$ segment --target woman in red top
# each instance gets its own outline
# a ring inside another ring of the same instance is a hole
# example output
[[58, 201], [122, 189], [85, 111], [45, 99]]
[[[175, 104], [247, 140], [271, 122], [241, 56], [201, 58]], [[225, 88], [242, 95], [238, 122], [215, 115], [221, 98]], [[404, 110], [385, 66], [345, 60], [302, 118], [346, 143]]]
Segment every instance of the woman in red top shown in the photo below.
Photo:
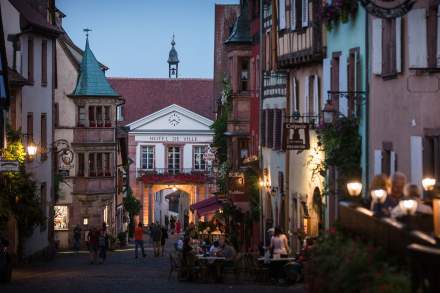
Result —
[[138, 247], [142, 248], [141, 249], [142, 255], [145, 259], [146, 255], [144, 250], [143, 237], [144, 232], [142, 223], [140, 222], [136, 228], [135, 229], [135, 258], [138, 258]]

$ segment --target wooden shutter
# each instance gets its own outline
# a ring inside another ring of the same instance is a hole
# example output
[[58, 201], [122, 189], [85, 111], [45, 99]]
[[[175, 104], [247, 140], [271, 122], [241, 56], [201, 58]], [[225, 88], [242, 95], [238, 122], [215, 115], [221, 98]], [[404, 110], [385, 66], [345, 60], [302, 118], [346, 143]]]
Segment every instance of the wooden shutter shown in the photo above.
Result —
[[391, 151], [390, 154], [390, 176], [393, 176], [396, 171], [397, 164], [397, 160], [396, 153], [393, 151]]
[[296, 112], [297, 108], [296, 93], [296, 79], [292, 74], [290, 79], [291, 83], [290, 100], [290, 115], [292, 115]]
[[28, 143], [33, 142], [33, 114], [32, 112], [28, 112], [27, 115], [27, 135]]
[[279, 29], [282, 30], [286, 28], [286, 0], [279, 0]]
[[410, 168], [411, 172], [411, 182], [420, 186], [422, 178], [423, 174], [423, 156], [422, 137], [418, 136], [411, 136], [410, 140], [411, 162]]
[[274, 148], [275, 150], [279, 150], [281, 149], [282, 133], [282, 112], [280, 109], [276, 109], [275, 112], [275, 127], [274, 131], [275, 135], [274, 141], [275, 140], [274, 144]]
[[436, 42], [437, 64], [436, 62], [437, 67], [440, 67], [440, 4], [437, 8], [437, 31], [436, 31], [437, 33], [436, 38], [437, 36]]
[[263, 110], [262, 112], [261, 125], [261, 146], [266, 146], [266, 139], [267, 127], [266, 129], [267, 110]]
[[401, 17], [397, 17], [395, 20], [395, 51], [396, 49], [395, 56], [395, 60], [396, 68], [395, 68], [397, 73], [401, 73], [402, 71], [402, 21]]
[[[41, 113], [41, 123], [40, 128], [41, 126], [40, 133], [40, 141], [41, 151], [42, 153], [46, 153], [47, 151], [47, 114], [45, 113]], [[42, 158], [44, 157], [46, 156], [42, 156]]]
[[27, 76], [29, 81], [32, 82], [34, 81], [34, 43], [32, 38], [30, 37], [28, 40], [28, 76]]
[[382, 19], [377, 18], [373, 20], [372, 25], [372, 70], [373, 74], [379, 75], [382, 74]]
[[308, 103], [309, 95], [309, 76], [306, 76], [304, 82], [304, 97], [303, 99], [304, 103], [304, 107], [303, 111], [304, 115], [309, 115], [309, 101]]
[[374, 152], [374, 175], [378, 175], [382, 174], [382, 150], [378, 149], [377, 148]]
[[47, 40], [42, 40], [41, 57], [41, 85], [43, 86], [47, 86]]
[[313, 99], [314, 103], [313, 104], [314, 107], [313, 112], [315, 116], [318, 115], [319, 115], [320, 107], [320, 102], [319, 95], [320, 97], [319, 90], [319, 77], [318, 75], [314, 75], [314, 77], [313, 82], [314, 80], [313, 89], [313, 95], [314, 93]]
[[77, 176], [81, 177], [84, 176], [85, 162], [84, 157], [84, 153], [79, 153], [77, 154], [78, 158], [78, 163]]
[[[339, 91], [342, 92], [346, 92], [348, 83], [347, 76], [347, 72], [348, 68], [347, 63], [347, 56], [343, 54], [342, 53], [339, 59]], [[348, 116], [348, 102], [346, 98], [341, 98], [343, 99], [339, 99], [339, 110], [343, 115]]]
[[408, 42], [409, 64], [409, 68], [426, 68], [428, 64], [427, 63], [427, 28], [426, 9], [412, 9], [408, 14], [407, 18], [408, 20]]
[[89, 164], [89, 175], [90, 177], [94, 177], [96, 176], [95, 153], [90, 153], [88, 154]]
[[268, 131], [267, 146], [268, 148], [272, 148], [273, 147], [274, 135], [273, 136], [274, 132], [273, 130], [274, 128], [274, 110], [272, 109], [268, 109], [268, 121], [267, 125]]
[[328, 99], [328, 91], [332, 90], [331, 89], [331, 58], [325, 58], [323, 61], [323, 82], [322, 101], [322, 106], [321, 111]]
[[59, 126], [59, 105], [58, 103], [54, 103], [54, 126], [57, 127]]
[[291, 0], [290, 11], [290, 24], [291, 30], [295, 30], [296, 28], [297, 23], [296, 14], [297, 13], [296, 8], [296, 1], [302, 1], [300, 0]]
[[302, 27], [308, 27], [309, 23], [309, 19], [308, 15], [309, 13], [309, 9], [308, 0], [302, 0]]

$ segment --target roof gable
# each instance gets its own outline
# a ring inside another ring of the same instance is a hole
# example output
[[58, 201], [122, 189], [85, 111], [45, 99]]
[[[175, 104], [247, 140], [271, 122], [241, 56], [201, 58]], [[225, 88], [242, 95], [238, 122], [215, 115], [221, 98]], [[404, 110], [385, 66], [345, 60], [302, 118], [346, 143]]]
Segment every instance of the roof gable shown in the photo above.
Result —
[[210, 128], [213, 122], [213, 121], [187, 109], [175, 104], [174, 104], [144, 117], [136, 121], [129, 124], [128, 126], [131, 132], [153, 131], [156, 132], [212, 132]]

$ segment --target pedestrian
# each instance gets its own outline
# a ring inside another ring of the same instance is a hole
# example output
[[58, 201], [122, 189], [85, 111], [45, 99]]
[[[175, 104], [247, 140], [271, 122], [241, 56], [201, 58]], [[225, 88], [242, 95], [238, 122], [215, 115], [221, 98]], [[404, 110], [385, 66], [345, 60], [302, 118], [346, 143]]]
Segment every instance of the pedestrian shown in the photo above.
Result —
[[74, 245], [74, 249], [77, 253], [79, 251], [81, 244], [81, 229], [79, 225], [77, 224], [74, 229], [73, 232]]
[[164, 256], [166, 240], [168, 239], [168, 232], [166, 227], [164, 226], [162, 226], [161, 235], [161, 255]]
[[99, 256], [100, 260], [99, 263], [103, 263], [106, 259], [107, 252], [108, 246], [108, 235], [106, 229], [106, 223], [104, 223], [102, 224], [102, 228], [99, 232], [99, 238], [98, 242], [99, 248]]
[[175, 226], [176, 234], [179, 235], [181, 231], [181, 223], [179, 219], [177, 219]]
[[146, 256], [144, 248], [144, 244], [143, 237], [144, 232], [142, 222], [139, 222], [138, 226], [135, 229], [135, 257], [137, 260], [138, 256], [138, 248], [140, 247], [142, 254], [142, 255], [145, 259]]
[[153, 242], [154, 256], [157, 257], [160, 255], [161, 241], [161, 229], [159, 225], [158, 224], [154, 224], [152, 227], [151, 232], [151, 238]]
[[273, 252], [273, 258], [287, 257], [289, 252], [288, 240], [287, 239], [286, 235], [282, 233], [281, 229], [278, 227], [276, 227], [274, 233], [274, 234], [271, 239], [271, 243], [270, 247]]
[[172, 235], [174, 235], [175, 231], [175, 219], [172, 215], [171, 217], [170, 222], [170, 230]]
[[97, 259], [98, 244], [99, 232], [96, 228], [92, 227], [88, 235], [89, 250], [90, 256], [90, 264], [95, 264]]

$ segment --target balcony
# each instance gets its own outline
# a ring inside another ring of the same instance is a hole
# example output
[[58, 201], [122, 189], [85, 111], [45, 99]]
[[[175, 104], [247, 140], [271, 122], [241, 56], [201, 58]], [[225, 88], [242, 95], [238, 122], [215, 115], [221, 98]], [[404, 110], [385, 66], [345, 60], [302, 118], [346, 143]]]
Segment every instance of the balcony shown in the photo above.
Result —
[[111, 144], [115, 143], [115, 132], [114, 128], [74, 128], [74, 134], [73, 143], [80, 144]]
[[212, 169], [200, 170], [189, 168], [171, 169], [161, 168], [157, 168], [153, 170], [149, 170], [137, 169], [137, 177], [139, 180], [143, 180], [145, 184], [175, 184], [196, 183], [202, 184], [212, 180], [214, 177], [214, 173]]
[[114, 177], [75, 177], [73, 180], [73, 194], [85, 194], [89, 195], [98, 194], [107, 194], [115, 192], [115, 184]]

